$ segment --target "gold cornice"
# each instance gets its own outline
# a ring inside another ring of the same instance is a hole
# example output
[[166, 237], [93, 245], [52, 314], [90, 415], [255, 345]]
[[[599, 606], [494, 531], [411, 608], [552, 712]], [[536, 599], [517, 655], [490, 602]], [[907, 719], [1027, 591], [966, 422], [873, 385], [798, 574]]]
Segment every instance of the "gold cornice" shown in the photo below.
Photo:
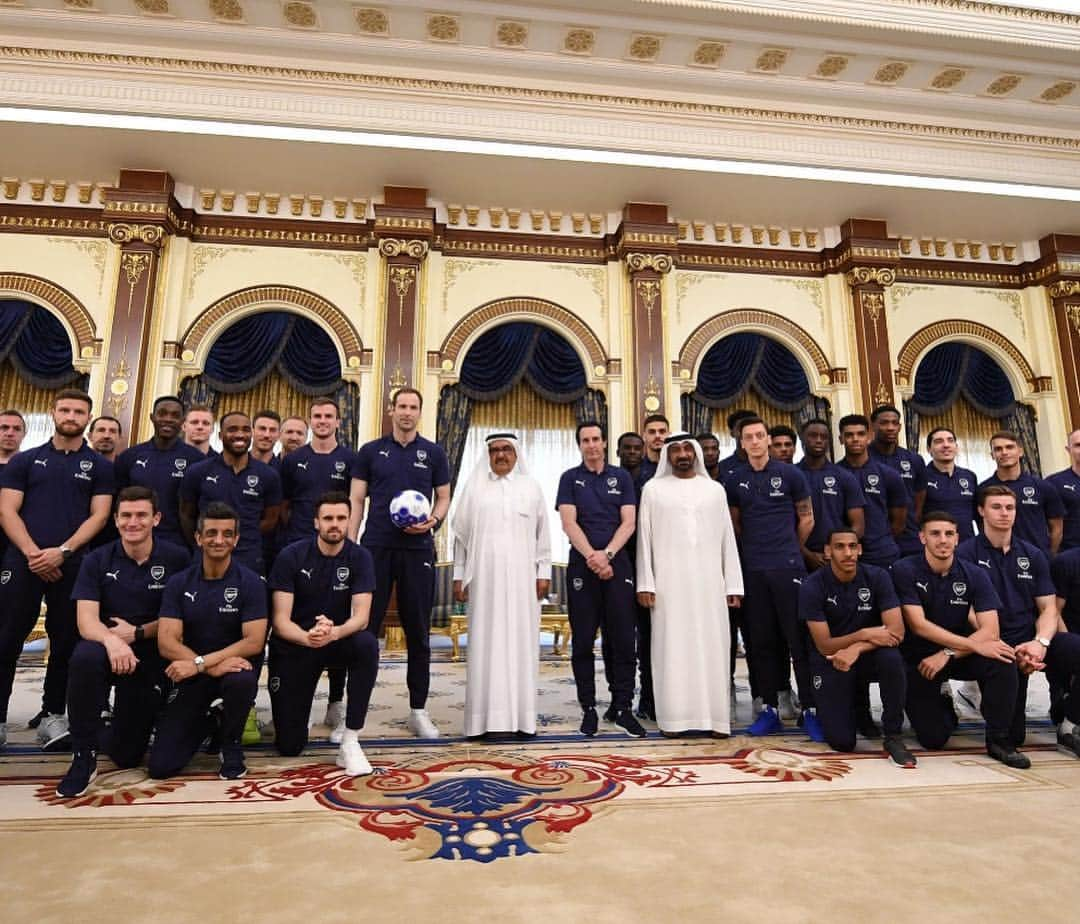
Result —
[[58, 217], [54, 215], [46, 216], [36, 216], [0, 214], [0, 230], [46, 232], [54, 233], [63, 232], [83, 235], [106, 236], [105, 223], [98, 219]]
[[1003, 143], [1075, 151], [1080, 150], [1080, 138], [847, 116], [836, 116], [819, 113], [743, 107], [658, 98], [636, 97], [445, 80], [438, 80], [302, 68], [246, 64], [192, 59], [7, 46], [0, 46], [0, 58], [52, 62], [65, 65], [93, 65], [238, 76], [247, 79], [277, 79], [287, 82], [317, 82], [398, 91], [460, 94], [467, 97], [482, 97], [526, 103], [530, 102], [582, 104], [599, 110], [617, 108], [712, 118], [750, 119], [783, 124], [878, 132], [893, 132], [935, 138], [950, 138], [999, 144]]
[[1068, 298], [1076, 296], [1080, 296], [1080, 281], [1072, 280], [1063, 280], [1053, 283], [1049, 288], [1049, 293], [1052, 299]]
[[874, 284], [886, 287], [891, 286], [895, 281], [895, 270], [891, 267], [867, 267], [863, 266], [854, 268], [845, 274], [845, 278], [848, 284], [853, 287], [865, 285]]
[[379, 241], [379, 251], [385, 257], [395, 257], [403, 255], [422, 261], [428, 254], [429, 246], [426, 241], [385, 238]]
[[133, 224], [118, 222], [112, 222], [107, 225], [108, 238], [114, 243], [121, 245], [134, 242], [142, 243], [155, 248], [160, 247], [166, 235], [165, 229], [161, 225], [147, 224]]
[[673, 261], [671, 256], [667, 254], [645, 253], [629, 253], [624, 257], [628, 268], [632, 273], [647, 270], [652, 270], [662, 275], [670, 272], [673, 266]]
[[925, 7], [996, 16], [1080, 27], [1080, 16], [1057, 11], [1037, 9], [1018, 5], [1014, 6], [983, 2], [979, 0], [906, 0], [910, 6]]
[[771, 257], [747, 257], [724, 254], [680, 253], [675, 256], [675, 263], [678, 268], [729, 269], [763, 272], [774, 271], [780, 274], [805, 274], [817, 276], [823, 275], [823, 266], [820, 259], [793, 260]]

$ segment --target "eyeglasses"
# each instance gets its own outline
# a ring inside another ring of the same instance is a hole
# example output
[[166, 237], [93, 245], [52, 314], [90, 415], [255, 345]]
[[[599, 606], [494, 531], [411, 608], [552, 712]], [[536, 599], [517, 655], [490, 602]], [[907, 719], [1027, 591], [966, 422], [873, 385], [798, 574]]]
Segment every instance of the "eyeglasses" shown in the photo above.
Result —
[[515, 450], [511, 447], [505, 446], [492, 447], [488, 447], [488, 451], [489, 455], [504, 454], [514, 454]]

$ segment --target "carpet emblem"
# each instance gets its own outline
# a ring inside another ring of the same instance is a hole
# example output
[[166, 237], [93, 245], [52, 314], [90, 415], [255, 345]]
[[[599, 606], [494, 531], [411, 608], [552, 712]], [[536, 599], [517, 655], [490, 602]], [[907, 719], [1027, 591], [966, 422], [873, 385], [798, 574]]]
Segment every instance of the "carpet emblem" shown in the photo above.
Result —
[[726, 762], [735, 770], [768, 778], [780, 782], [830, 781], [848, 774], [853, 769], [848, 762], [836, 757], [775, 748], [742, 749]]
[[37, 788], [35, 797], [45, 803], [71, 808], [129, 805], [180, 789], [184, 786], [183, 780], [155, 780], [147, 777], [143, 769], [132, 769], [100, 774], [89, 791], [79, 798], [66, 799], [57, 795], [55, 784], [49, 783]]

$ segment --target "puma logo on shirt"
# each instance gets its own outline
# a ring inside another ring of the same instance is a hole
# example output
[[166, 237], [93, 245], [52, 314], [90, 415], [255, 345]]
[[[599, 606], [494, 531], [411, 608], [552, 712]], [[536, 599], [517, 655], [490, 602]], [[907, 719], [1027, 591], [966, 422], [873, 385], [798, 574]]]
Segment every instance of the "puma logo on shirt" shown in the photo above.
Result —
[[924, 592], [928, 592], [928, 584], [920, 582], [915, 582], [916, 586]]
[[115, 581], [118, 581], [119, 570], [112, 572], [105, 572], [105, 576]]
[[192, 603], [196, 602], [197, 591], [195, 592], [184, 592], [184, 596], [190, 599]]
[[311, 569], [300, 569], [300, 573], [302, 573], [307, 579], [311, 580]]

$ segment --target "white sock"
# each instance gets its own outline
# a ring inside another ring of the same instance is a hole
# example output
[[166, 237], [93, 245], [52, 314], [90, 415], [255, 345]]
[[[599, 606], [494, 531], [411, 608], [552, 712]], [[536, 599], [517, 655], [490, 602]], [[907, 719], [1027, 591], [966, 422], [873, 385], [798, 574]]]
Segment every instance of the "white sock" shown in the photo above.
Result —
[[346, 728], [343, 733], [342, 744], [351, 743], [358, 743], [359, 730]]
[[410, 714], [414, 716], [423, 716], [427, 714], [426, 708], [410, 709]]
[[1063, 734], [1068, 734], [1072, 733], [1076, 730], [1077, 726], [1065, 717], [1058, 727], [1060, 732]]

